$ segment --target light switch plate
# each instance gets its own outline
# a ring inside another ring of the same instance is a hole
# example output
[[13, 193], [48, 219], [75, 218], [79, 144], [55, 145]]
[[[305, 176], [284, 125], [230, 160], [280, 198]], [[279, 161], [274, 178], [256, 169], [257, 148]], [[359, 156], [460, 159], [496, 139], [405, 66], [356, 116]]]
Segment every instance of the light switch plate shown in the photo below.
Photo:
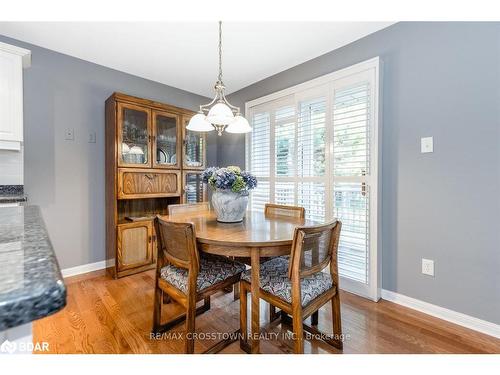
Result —
[[74, 129], [68, 128], [65, 131], [65, 140], [69, 140], [73, 141], [74, 139]]
[[425, 137], [421, 138], [421, 153], [432, 153], [433, 151], [433, 137]]
[[88, 143], [96, 143], [96, 132], [91, 132], [93, 131], [89, 132]]
[[430, 276], [434, 276], [434, 261], [429, 259], [422, 258], [422, 274], [428, 275]]

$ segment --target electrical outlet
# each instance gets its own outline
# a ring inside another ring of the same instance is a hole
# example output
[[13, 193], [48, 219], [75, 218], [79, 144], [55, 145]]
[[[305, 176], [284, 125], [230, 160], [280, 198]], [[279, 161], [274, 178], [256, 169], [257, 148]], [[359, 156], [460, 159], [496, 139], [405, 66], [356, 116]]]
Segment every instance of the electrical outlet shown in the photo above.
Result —
[[432, 260], [422, 258], [422, 274], [428, 275], [430, 276], [434, 276], [434, 261]]
[[433, 151], [433, 137], [425, 137], [421, 138], [421, 153], [432, 153]]
[[89, 143], [96, 143], [96, 132], [91, 132], [93, 131], [89, 132], [88, 144]]
[[68, 128], [65, 131], [65, 140], [69, 140], [73, 141], [74, 139], [74, 129]]

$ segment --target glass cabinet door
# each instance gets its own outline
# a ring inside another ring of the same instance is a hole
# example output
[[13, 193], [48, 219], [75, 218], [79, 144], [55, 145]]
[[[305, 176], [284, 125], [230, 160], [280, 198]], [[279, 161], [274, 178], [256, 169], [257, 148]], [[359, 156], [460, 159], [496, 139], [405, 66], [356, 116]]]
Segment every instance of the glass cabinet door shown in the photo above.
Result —
[[206, 185], [203, 184], [201, 176], [201, 172], [193, 171], [191, 172], [184, 172], [184, 203], [193, 203], [202, 202], [207, 200], [206, 191]]
[[180, 157], [179, 152], [180, 148], [179, 127], [178, 125], [179, 121], [178, 116], [164, 112], [160, 112], [154, 111], [153, 114], [153, 152], [154, 156], [153, 163], [155, 167], [174, 168], [180, 168]]
[[188, 121], [184, 121], [184, 144], [183, 167], [189, 169], [205, 169], [205, 146], [206, 148], [205, 134], [203, 133], [190, 131], [185, 128], [187, 125]]
[[129, 104], [119, 103], [118, 108], [118, 161], [118, 166], [146, 166], [151, 165], [150, 156], [150, 111], [146, 108]]

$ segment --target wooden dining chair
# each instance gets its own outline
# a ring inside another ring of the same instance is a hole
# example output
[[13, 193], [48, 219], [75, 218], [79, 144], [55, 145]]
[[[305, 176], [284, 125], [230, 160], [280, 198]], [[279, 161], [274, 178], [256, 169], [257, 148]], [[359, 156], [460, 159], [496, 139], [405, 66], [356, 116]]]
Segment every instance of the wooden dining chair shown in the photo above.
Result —
[[[179, 223], [166, 221], [157, 216], [155, 220], [155, 227], [158, 234], [158, 253], [153, 319], [153, 333], [161, 333], [180, 323], [185, 319], [186, 328], [185, 347], [185, 353], [194, 353], [194, 340], [192, 336], [195, 330], [195, 316], [210, 309], [210, 296], [215, 293], [238, 282], [242, 273], [245, 269], [245, 265], [231, 260], [225, 257], [199, 254], [196, 243], [195, 229], [192, 223]], [[168, 295], [186, 309], [186, 313], [180, 317], [172, 319], [165, 323], [161, 323], [162, 294]], [[204, 305], [196, 309], [196, 303], [204, 299]], [[213, 346], [208, 352], [214, 349]]]
[[[266, 217], [282, 217], [305, 218], [305, 209], [299, 206], [285, 205], [266, 203], [265, 206], [264, 213]], [[250, 267], [251, 264], [250, 258], [246, 257], [236, 258]], [[276, 316], [276, 310], [271, 308], [270, 313], [270, 319], [273, 320]], [[261, 262], [267, 261], [271, 258], [262, 257]]]
[[[198, 202], [200, 203], [180, 204], [173, 204], [168, 206], [168, 211], [169, 215], [177, 214], [201, 212], [210, 210], [210, 202]], [[234, 292], [234, 300], [239, 299], [239, 284], [237, 284], [233, 287], [231, 286], [224, 289], [224, 292], [229, 293]], [[164, 303], [169, 303], [169, 297], [165, 295], [164, 298]], [[230, 257], [230, 259], [235, 259], [234, 257]]]
[[[300, 206], [287, 205], [268, 203], [266, 203], [264, 211], [266, 217], [284, 217], [301, 218], [301, 219], [305, 218], [305, 208]], [[270, 305], [269, 308], [269, 319], [271, 322], [279, 317], [274, 306]], [[311, 319], [317, 324], [318, 316], [317, 312], [312, 315]], [[262, 262], [269, 260], [263, 257]]]
[[282, 216], [286, 217], [305, 218], [305, 211], [304, 207], [299, 206], [285, 205], [267, 203], [264, 210], [265, 216]]
[[168, 206], [168, 213], [169, 215], [186, 213], [191, 213], [210, 210], [210, 206], [209, 202], [198, 202], [200, 203], [178, 204], [172, 204]]
[[[294, 353], [303, 353], [304, 348], [303, 337], [303, 330], [319, 336], [327, 343], [339, 349], [343, 349], [341, 322], [340, 302], [338, 284], [337, 250], [341, 228], [341, 222], [337, 220], [323, 225], [295, 228], [291, 256], [274, 258], [260, 266], [260, 298], [281, 309], [281, 315], [282, 323], [292, 325], [294, 336]], [[308, 326], [304, 321], [330, 300], [332, 305], [332, 313], [333, 335], [328, 336], [317, 329], [317, 321]], [[251, 274], [248, 270], [241, 275], [240, 288], [240, 329], [245, 341], [247, 336], [247, 293], [250, 289]], [[321, 271], [329, 265], [329, 273]]]
[[[175, 214], [192, 213], [210, 210], [210, 206], [209, 202], [198, 202], [200, 203], [177, 204], [172, 204], [168, 205], [168, 214], [171, 215]], [[167, 304], [171, 302], [170, 296], [164, 293], [163, 298], [163, 304]]]

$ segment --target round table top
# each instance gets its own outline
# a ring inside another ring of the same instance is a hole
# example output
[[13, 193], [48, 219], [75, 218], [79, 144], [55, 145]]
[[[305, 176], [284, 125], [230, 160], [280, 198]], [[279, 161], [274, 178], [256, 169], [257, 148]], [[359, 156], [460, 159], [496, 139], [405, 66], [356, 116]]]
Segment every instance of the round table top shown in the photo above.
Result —
[[306, 225], [317, 225], [317, 222], [309, 220], [291, 217], [275, 216], [265, 216], [263, 212], [255, 211], [248, 211], [241, 223], [223, 223], [217, 222], [214, 211], [200, 211], [202, 212], [179, 213], [163, 217], [164, 219], [176, 222], [189, 222], [193, 223], [195, 228], [197, 241], [200, 243], [223, 246], [234, 246], [234, 245], [251, 247], [291, 245], [293, 238], [295, 227]]

